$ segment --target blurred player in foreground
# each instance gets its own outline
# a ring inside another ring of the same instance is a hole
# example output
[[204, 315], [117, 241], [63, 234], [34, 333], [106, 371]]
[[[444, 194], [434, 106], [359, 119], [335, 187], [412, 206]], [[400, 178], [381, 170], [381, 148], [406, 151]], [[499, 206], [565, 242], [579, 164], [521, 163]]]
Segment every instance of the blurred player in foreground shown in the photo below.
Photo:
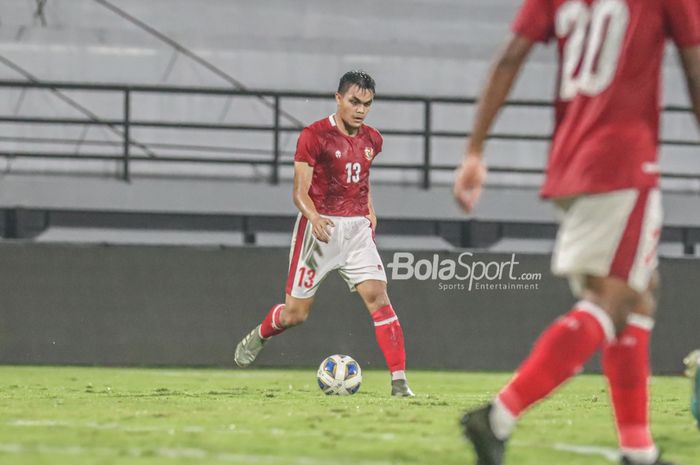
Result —
[[700, 122], [700, 0], [525, 0], [513, 25], [513, 36], [497, 57], [480, 100], [468, 149], [455, 181], [454, 196], [467, 212], [471, 210], [479, 197], [487, 169], [482, 157], [485, 139], [534, 43], [557, 40], [560, 61], [556, 102], [556, 122], [542, 195], [552, 200], [561, 211], [561, 221], [551, 265], [555, 274], [568, 277], [579, 303], [544, 331], [510, 383], [486, 407], [466, 413], [461, 421], [466, 435], [475, 447], [479, 465], [502, 465], [507, 441], [522, 413], [577, 373], [596, 351], [603, 349], [603, 369], [609, 383], [623, 465], [668, 464], [662, 460], [649, 428], [649, 340], [654, 325], [657, 248], [662, 226], [662, 207], [658, 186], [659, 170], [657, 161], [660, 106], [660, 74], [666, 38], [670, 36], [678, 48], [696, 118]]
[[391, 374], [391, 395], [403, 397], [414, 396], [406, 380], [404, 338], [401, 326], [387, 294], [387, 278], [373, 238], [377, 222], [370, 191], [369, 173], [372, 162], [382, 149], [383, 139], [378, 131], [364, 123], [375, 97], [375, 81], [364, 72], [351, 71], [341, 77], [336, 95], [337, 112], [304, 128], [298, 140], [295, 158], [293, 199], [300, 212], [293, 232], [285, 302], [272, 307], [261, 324], [244, 337], [235, 349], [235, 363], [244, 368], [253, 362], [269, 339], [307, 320], [317, 289], [328, 273], [337, 269], [350, 288], [361, 296], [374, 323], [376, 337]]

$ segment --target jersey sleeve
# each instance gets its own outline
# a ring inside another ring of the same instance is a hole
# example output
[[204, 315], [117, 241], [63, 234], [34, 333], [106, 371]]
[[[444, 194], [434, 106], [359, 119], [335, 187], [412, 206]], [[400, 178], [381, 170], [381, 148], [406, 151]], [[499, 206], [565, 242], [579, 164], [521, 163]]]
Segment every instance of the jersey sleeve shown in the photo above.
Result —
[[548, 42], [554, 35], [554, 15], [552, 9], [551, 0], [525, 0], [517, 14], [510, 28], [516, 35], [521, 36], [536, 42]]
[[679, 48], [684, 48], [697, 45], [700, 45], [700, 0], [667, 0], [663, 2], [666, 25], [668, 34]]
[[375, 152], [375, 156], [382, 152], [384, 139], [382, 135], [379, 131], [376, 131], [374, 139]]
[[297, 142], [297, 146], [294, 158], [295, 162], [305, 162], [311, 166], [315, 166], [320, 150], [316, 136], [312, 130], [308, 128], [302, 129], [302, 131]]

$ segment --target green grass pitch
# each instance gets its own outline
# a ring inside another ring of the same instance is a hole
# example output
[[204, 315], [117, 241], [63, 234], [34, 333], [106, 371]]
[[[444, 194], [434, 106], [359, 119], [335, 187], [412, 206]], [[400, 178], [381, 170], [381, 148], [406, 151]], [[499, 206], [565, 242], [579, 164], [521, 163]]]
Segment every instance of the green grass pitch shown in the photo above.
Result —
[[[385, 371], [366, 371], [360, 393], [349, 397], [327, 397], [317, 388], [314, 369], [292, 370], [127, 369], [56, 367], [0, 367], [0, 464], [25, 465], [69, 465], [146, 464], [379, 465], [402, 464], [440, 465], [473, 464], [473, 454], [461, 436], [456, 423], [463, 409], [485, 402], [507, 380], [509, 375], [416, 371], [409, 374], [416, 399], [390, 399], [388, 375]], [[508, 465], [602, 465], [615, 463], [611, 457], [615, 450], [615, 436], [603, 377], [583, 375], [570, 383], [553, 398], [539, 405], [524, 418], [509, 447]], [[654, 434], [667, 456], [683, 465], [700, 465], [700, 436], [689, 413], [689, 381], [682, 378], [656, 378], [652, 381]]]

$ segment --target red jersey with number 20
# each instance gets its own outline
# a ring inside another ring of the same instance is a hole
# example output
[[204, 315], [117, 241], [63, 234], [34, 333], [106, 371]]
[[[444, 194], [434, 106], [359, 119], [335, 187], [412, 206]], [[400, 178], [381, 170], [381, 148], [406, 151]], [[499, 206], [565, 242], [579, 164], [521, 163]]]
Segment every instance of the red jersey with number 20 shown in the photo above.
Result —
[[309, 194], [317, 210], [321, 214], [332, 216], [364, 216], [369, 214], [368, 200], [369, 194], [369, 170], [374, 159], [382, 150], [383, 139], [378, 130], [363, 124], [356, 135], [352, 137], [344, 134], [337, 128], [333, 114], [310, 125], [303, 129], [297, 143], [295, 162], [304, 162], [313, 167], [313, 176]]
[[630, 188], [648, 188], [658, 185], [658, 152], [661, 68], [666, 38], [670, 36], [680, 49], [700, 44], [700, 0], [525, 0], [513, 24], [513, 31], [518, 35], [534, 41], [546, 42], [553, 38], [557, 38], [559, 54], [559, 75], [556, 102], [556, 125], [544, 184], [541, 192], [544, 197], [560, 197]]

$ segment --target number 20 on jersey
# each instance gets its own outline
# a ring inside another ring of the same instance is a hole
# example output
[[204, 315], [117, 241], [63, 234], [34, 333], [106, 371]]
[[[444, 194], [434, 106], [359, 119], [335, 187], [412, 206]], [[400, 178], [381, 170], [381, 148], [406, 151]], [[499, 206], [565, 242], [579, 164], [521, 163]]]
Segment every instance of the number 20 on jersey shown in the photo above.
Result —
[[580, 93], [589, 96], [594, 96], [604, 91], [612, 82], [615, 76], [622, 46], [629, 22], [629, 10], [625, 0], [599, 0], [590, 5], [580, 0], [571, 0], [561, 6], [557, 12], [555, 25], [556, 37], [567, 40], [563, 50], [560, 98], [565, 101], [570, 100]]

